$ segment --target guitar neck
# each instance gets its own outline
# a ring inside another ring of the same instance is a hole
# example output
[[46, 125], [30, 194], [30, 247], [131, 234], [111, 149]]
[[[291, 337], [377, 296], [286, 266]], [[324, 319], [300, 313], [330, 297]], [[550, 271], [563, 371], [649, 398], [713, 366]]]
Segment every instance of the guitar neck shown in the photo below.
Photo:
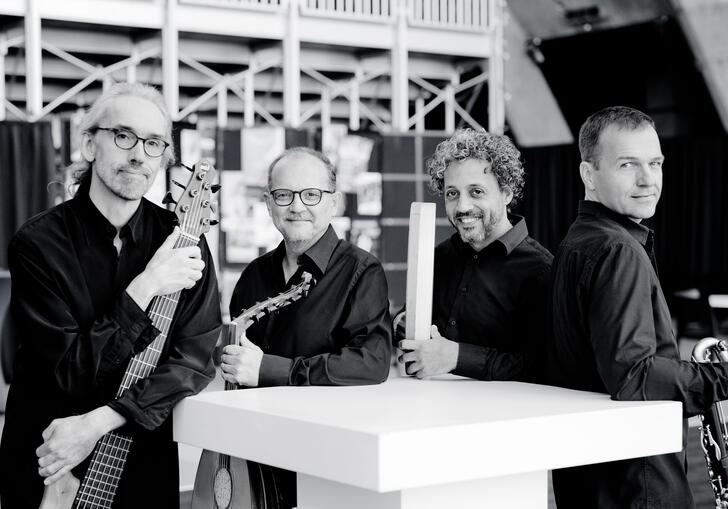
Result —
[[[116, 396], [118, 398], [130, 387], [140, 380], [149, 376], [156, 367], [168, 335], [172, 320], [178, 304], [181, 291], [177, 291], [171, 294], [153, 297], [148, 313], [154, 327], [161, 332], [143, 351], [133, 356], [129, 363]], [[199, 242], [199, 238], [182, 233], [175, 244], [175, 248], [185, 247], [195, 245]]]
[[72, 509], [94, 509], [101, 508], [106, 509], [111, 507], [132, 441], [132, 437], [113, 431], [103, 436], [97, 443], [93, 452], [91, 462], [76, 494]]
[[[128, 453], [133, 441], [132, 437], [115, 431], [104, 435], [97, 443], [93, 452], [91, 461], [76, 495], [73, 508], [83, 509], [110, 508], [125, 464]], [[133, 356], [128, 365], [117, 393], [117, 399], [137, 381], [150, 375], [157, 365], [182, 291], [178, 291], [171, 294], [155, 297], [152, 301], [148, 313], [153, 325], [161, 332], [143, 351]], [[175, 248], [197, 245], [199, 239], [182, 233], [175, 244]]]

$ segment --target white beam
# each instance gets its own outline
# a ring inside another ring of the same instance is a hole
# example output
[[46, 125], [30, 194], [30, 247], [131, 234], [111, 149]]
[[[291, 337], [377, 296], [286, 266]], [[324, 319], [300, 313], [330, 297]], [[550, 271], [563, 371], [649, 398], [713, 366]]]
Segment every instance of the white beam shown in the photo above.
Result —
[[228, 116], [227, 101], [228, 91], [227, 87], [222, 84], [217, 87], [217, 123], [218, 127], [222, 128], [226, 128], [228, 125]]
[[254, 108], [255, 92], [254, 85], [255, 87], [255, 74], [257, 65], [255, 61], [252, 61], [247, 73], [244, 75], [244, 104], [243, 106], [244, 122], [245, 127], [253, 127], [255, 123], [255, 112]]
[[395, 43], [391, 49], [392, 57], [392, 127], [395, 131], [402, 132], [407, 132], [407, 122], [409, 115], [409, 100], [407, 92], [408, 82], [408, 65], [407, 58], [408, 54], [407, 43], [407, 13], [405, 0], [395, 0], [396, 28]]
[[300, 121], [300, 52], [299, 25], [298, 0], [287, 0], [287, 6], [288, 10], [287, 15], [288, 29], [283, 40], [283, 66], [284, 88], [284, 123], [289, 126], [295, 128], [299, 127]]
[[488, 131], [494, 134], [503, 134], [505, 129], [505, 107], [504, 72], [503, 59], [504, 55], [503, 44], [503, 20], [504, 0], [493, 0], [488, 3], [489, 13], [488, 19], [490, 24], [493, 28], [490, 39], [492, 40], [492, 53], [488, 61], [489, 76], [488, 97]]
[[41, 64], [42, 58], [41, 35], [41, 22], [38, 7], [37, 0], [27, 0], [24, 22], [25, 32], [26, 87], [27, 91], [27, 98], [26, 107], [31, 118], [35, 118], [40, 112], [42, 108], [42, 73]]
[[354, 78], [350, 79], [349, 98], [349, 129], [353, 131], [358, 131], [360, 128], [360, 110], [359, 106], [360, 102], [360, 89], [359, 89], [362, 72], [361, 68], [357, 68]]
[[126, 81], [130, 83], [135, 83], [137, 80], [137, 72], [136, 74], [137, 67], [137, 63], [139, 60], [139, 49], [136, 44], [132, 46], [131, 53], [131, 57], [133, 62], [129, 64], [126, 68]]
[[170, 114], [173, 120], [177, 120], [179, 112], [179, 64], [178, 41], [178, 33], [176, 21], [176, 16], [177, 0], [166, 0], [165, 22], [162, 29], [163, 49], [162, 67], [163, 69], [163, 92], [166, 104]]
[[415, 114], [416, 118], [415, 123], [415, 132], [420, 133], [424, 133], [425, 129], [425, 114], [424, 112], [425, 102], [424, 98], [420, 96], [416, 98], [415, 103]]

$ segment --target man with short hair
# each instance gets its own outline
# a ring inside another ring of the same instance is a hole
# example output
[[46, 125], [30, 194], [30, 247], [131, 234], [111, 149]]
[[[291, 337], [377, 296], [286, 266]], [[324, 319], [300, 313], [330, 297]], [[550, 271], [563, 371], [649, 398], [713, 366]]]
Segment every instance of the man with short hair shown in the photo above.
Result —
[[[181, 230], [174, 226], [174, 215], [142, 198], [160, 171], [164, 171], [173, 157], [171, 122], [160, 93], [147, 85], [119, 83], [103, 93], [82, 119], [80, 147], [83, 160], [76, 175], [79, 186], [74, 198], [28, 220], [13, 237], [8, 250], [12, 285], [10, 311], [20, 338], [0, 449], [0, 500], [3, 508], [38, 508], [45, 488], [59, 487], [72, 474], [81, 480], [86, 472], [85, 460], [103, 434], [118, 429], [134, 438], [116, 495], [114, 508], [179, 508], [178, 447], [172, 439], [171, 410], [178, 401], [201, 390], [215, 375], [211, 356], [222, 324], [214, 268], [204, 237], [198, 246], [173, 248]], [[145, 311], [153, 298], [180, 290], [179, 302], [155, 371], [131, 386], [119, 398], [115, 398], [131, 356], [142, 351], [160, 334]]]
[[[673, 400], [682, 402], [685, 417], [705, 412], [713, 402], [728, 398], [728, 364], [701, 364], [681, 360], [671, 324], [671, 317], [658, 278], [654, 255], [654, 233], [641, 221], [653, 216], [661, 193], [663, 156], [653, 120], [642, 112], [628, 107], [617, 106], [603, 109], [590, 116], [580, 128], [579, 143], [582, 161], [579, 168], [585, 191], [585, 200], [579, 203], [579, 213], [561, 244], [554, 261], [550, 313], [553, 322], [548, 349], [548, 378], [550, 383], [568, 388], [608, 393], [614, 400]], [[686, 475], [686, 456], [682, 452], [555, 470], [552, 475], [558, 509], [580, 508], [620, 509], [653, 507], [683, 509], [695, 507]], [[685, 419], [683, 446], [686, 442], [687, 423]]]
[[[420, 378], [448, 373], [484, 380], [512, 380], [539, 381], [543, 363], [543, 338], [548, 282], [552, 257], [548, 251], [530, 236], [524, 218], [508, 213], [522, 195], [524, 173], [519, 152], [508, 137], [470, 129], [459, 129], [451, 138], [440, 143], [428, 164], [432, 189], [444, 197], [447, 217], [457, 231], [435, 249], [431, 340], [400, 340], [399, 345], [404, 352], [399, 359], [407, 365], [407, 372]], [[398, 335], [402, 337], [402, 327], [398, 326]]]
[[[273, 222], [284, 238], [276, 249], [257, 258], [245, 268], [235, 288], [230, 304], [230, 316], [236, 317], [244, 310], [297, 284], [304, 272], [310, 273], [316, 281], [307, 296], [257, 321], [240, 338], [240, 345], [225, 346], [222, 357], [222, 373], [226, 381], [249, 387], [291, 385], [357, 385], [381, 383], [387, 378], [391, 359], [391, 330], [387, 284], [382, 266], [374, 256], [338, 238], [330, 224], [342, 195], [336, 191], [336, 176], [334, 167], [322, 153], [307, 148], [297, 147], [285, 151], [269, 167], [268, 189], [264, 197]], [[296, 506], [294, 473], [276, 469], [276, 481], [282, 492], [284, 508]]]

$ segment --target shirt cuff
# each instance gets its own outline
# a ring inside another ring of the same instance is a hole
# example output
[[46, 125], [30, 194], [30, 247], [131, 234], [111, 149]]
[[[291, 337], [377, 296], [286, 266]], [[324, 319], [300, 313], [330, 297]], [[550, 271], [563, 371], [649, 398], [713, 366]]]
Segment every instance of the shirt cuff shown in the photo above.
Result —
[[452, 373], [461, 376], [478, 379], [485, 379], [485, 369], [486, 365], [485, 358], [482, 347], [466, 343], [459, 343], [459, 347], [458, 358], [456, 366]]
[[260, 368], [258, 386], [262, 387], [271, 386], [282, 386], [289, 385], [289, 378], [290, 372], [293, 362], [292, 360], [284, 357], [268, 354], [264, 354], [262, 360]]

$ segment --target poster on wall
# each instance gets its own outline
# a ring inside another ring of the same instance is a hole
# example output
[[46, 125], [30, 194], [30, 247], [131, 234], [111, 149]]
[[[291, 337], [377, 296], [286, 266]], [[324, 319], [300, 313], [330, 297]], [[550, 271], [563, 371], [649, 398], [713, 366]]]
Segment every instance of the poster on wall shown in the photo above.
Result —
[[285, 148], [285, 129], [281, 127], [269, 126], [258, 126], [241, 129], [241, 149], [242, 173], [245, 184], [252, 186], [265, 187], [267, 183], [267, 174], [269, 165]]
[[382, 177], [381, 173], [375, 172], [362, 172], [357, 175], [355, 179], [355, 186], [357, 197], [357, 212], [359, 215], [372, 216], [379, 216], [382, 212]]
[[247, 185], [247, 178], [242, 171], [230, 170], [221, 172], [221, 229], [225, 234], [225, 264], [243, 264], [248, 263], [262, 254], [274, 248], [281, 240], [280, 233], [276, 230], [268, 213], [263, 194], [265, 190], [261, 187]]

